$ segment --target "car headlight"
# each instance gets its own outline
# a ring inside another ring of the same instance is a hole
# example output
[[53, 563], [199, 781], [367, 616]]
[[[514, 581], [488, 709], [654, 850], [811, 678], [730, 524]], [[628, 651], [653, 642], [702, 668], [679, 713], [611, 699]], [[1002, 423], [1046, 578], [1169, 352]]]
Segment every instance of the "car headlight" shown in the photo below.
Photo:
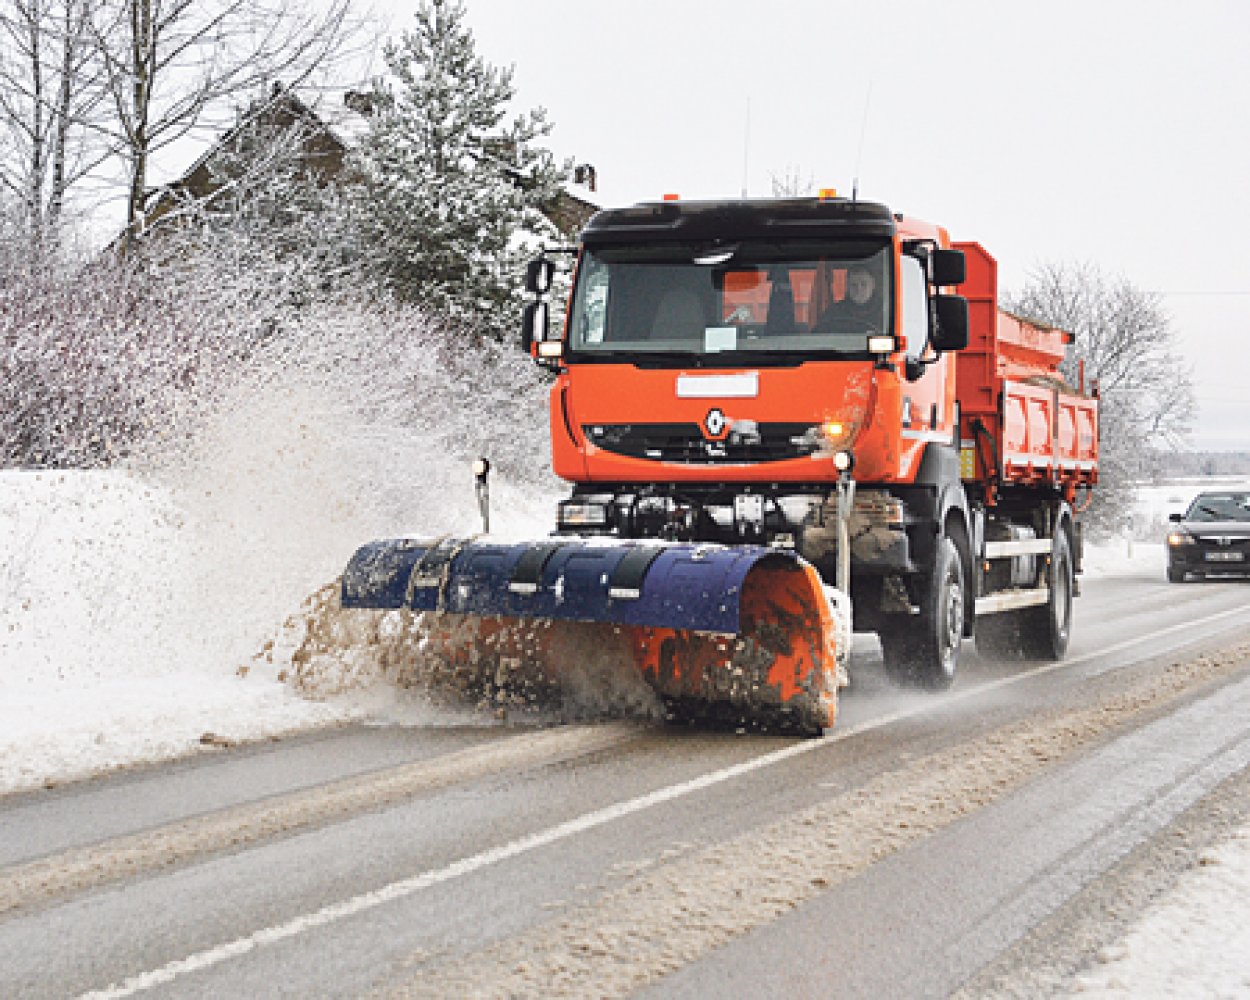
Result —
[[1167, 537], [1167, 542], [1170, 547], [1175, 547], [1189, 545], [1196, 543], [1193, 537], [1184, 532], [1177, 531], [1169, 533]]

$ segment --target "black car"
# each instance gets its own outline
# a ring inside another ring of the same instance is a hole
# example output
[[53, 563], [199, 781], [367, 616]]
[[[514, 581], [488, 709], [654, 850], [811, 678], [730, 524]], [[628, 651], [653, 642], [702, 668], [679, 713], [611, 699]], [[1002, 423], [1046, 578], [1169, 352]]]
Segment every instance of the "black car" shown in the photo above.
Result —
[[1238, 491], [1200, 493], [1192, 502], [1185, 514], [1173, 513], [1169, 519], [1177, 524], [1167, 537], [1168, 557], [1168, 579], [1172, 582], [1182, 582], [1188, 574], [1199, 578], [1209, 575], [1250, 575], [1250, 492]]

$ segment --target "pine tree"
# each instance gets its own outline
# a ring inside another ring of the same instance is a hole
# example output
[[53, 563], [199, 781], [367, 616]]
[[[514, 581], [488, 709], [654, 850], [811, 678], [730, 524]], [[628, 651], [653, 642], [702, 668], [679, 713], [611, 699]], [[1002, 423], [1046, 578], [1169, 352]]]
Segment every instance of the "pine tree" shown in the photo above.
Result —
[[356, 165], [364, 181], [352, 193], [361, 247], [368, 247], [369, 263], [382, 283], [399, 298], [420, 303], [439, 318], [472, 325], [498, 335], [516, 327], [520, 262], [538, 240], [556, 238], [539, 209], [557, 194], [562, 172], [549, 152], [534, 143], [551, 132], [542, 108], [506, 121], [515, 92], [510, 69], [495, 69], [477, 54], [461, 0], [419, 0], [415, 27], [385, 49], [388, 76], [374, 84], [369, 132], [360, 145]]

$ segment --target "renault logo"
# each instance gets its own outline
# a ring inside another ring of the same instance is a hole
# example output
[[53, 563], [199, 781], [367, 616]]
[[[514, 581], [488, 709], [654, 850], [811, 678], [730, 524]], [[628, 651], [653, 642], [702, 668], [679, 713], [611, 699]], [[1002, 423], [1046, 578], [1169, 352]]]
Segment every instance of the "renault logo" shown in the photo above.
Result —
[[705, 419], [704, 426], [708, 437], [713, 438], [718, 438], [725, 432], [728, 422], [723, 412], [718, 408], [712, 408], [708, 413]]

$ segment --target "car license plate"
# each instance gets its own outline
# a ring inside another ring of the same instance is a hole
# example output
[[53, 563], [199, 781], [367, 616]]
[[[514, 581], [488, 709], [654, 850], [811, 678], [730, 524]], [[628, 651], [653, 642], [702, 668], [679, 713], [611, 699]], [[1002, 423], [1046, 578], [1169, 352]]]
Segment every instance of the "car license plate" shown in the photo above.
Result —
[[1242, 561], [1244, 557], [1243, 553], [1239, 551], [1208, 551], [1205, 555], [1205, 560], [1213, 562], [1231, 562]]

